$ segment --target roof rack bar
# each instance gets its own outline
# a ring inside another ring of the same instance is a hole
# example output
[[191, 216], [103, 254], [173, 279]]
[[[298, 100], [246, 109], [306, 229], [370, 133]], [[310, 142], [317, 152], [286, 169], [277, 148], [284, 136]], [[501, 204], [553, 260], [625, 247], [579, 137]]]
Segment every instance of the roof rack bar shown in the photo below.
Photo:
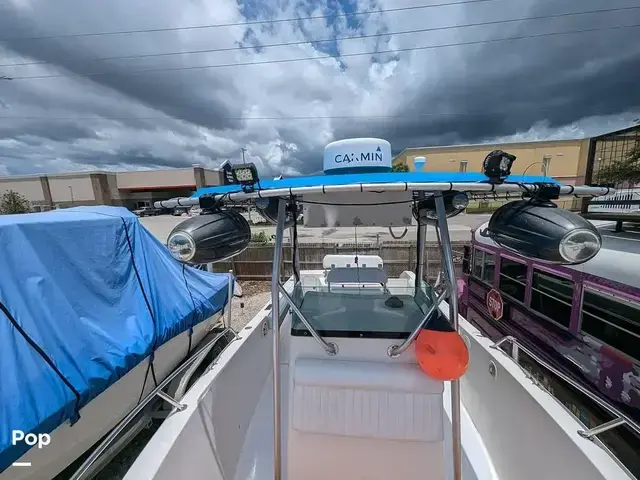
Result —
[[[521, 343], [519, 340], [512, 336], [505, 336], [490, 347], [500, 351], [512, 359], [505, 351], [497, 348], [504, 343], [509, 342], [517, 346], [519, 351], [523, 351], [526, 355], [530, 357], [540, 365], [554, 374], [583, 394], [607, 411], [616, 418], [613, 420], [590, 430], [582, 431], [584, 430], [577, 431], [580, 435], [586, 438], [591, 438], [598, 434], [625, 423], [638, 434], [640, 434], [640, 425], [627, 415], [608, 402], [604, 400], [584, 387], [576, 381], [541, 358]], [[522, 367], [518, 362], [518, 366]]]
[[[213, 195], [215, 200], [223, 199], [229, 201], [238, 201], [258, 198], [281, 197], [289, 197], [293, 195], [318, 194], [328, 194], [344, 192], [371, 192], [412, 191], [439, 192], [455, 190], [469, 192], [488, 192], [503, 193], [512, 192], [525, 193], [529, 192], [535, 193], [540, 186], [532, 183], [508, 183], [498, 184], [474, 182], [464, 182], [460, 183], [446, 182], [440, 183], [395, 182], [391, 183], [370, 183], [339, 185], [325, 185], [255, 190], [251, 192], [245, 192], [241, 190]], [[614, 190], [607, 187], [574, 186], [562, 185], [560, 189], [560, 195], [573, 195], [578, 197], [603, 196], [614, 192]], [[156, 208], [172, 208], [178, 206], [190, 206], [199, 205], [199, 197], [182, 197], [153, 203]]]

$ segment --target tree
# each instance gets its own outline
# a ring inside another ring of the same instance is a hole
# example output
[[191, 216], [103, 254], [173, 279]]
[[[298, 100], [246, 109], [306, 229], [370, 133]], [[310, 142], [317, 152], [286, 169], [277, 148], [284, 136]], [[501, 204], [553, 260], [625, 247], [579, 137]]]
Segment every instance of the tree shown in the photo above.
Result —
[[612, 163], [599, 170], [598, 175], [598, 182], [617, 185], [626, 182], [630, 184], [636, 184], [640, 183], [640, 142], [637, 142], [635, 146], [630, 150], [626, 157], [621, 161]]
[[31, 206], [27, 198], [19, 193], [12, 190], [6, 190], [0, 198], [0, 214], [18, 214], [31, 212]]
[[404, 163], [395, 163], [397, 164], [393, 164], [392, 169], [393, 172], [408, 172], [409, 170], [408, 166]]

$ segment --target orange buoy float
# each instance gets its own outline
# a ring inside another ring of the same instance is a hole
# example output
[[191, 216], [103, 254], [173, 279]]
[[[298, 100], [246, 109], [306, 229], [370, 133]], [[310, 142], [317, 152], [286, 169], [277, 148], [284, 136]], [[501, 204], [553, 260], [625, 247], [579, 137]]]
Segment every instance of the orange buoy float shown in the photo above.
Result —
[[463, 376], [468, 367], [469, 359], [469, 352], [467, 346], [459, 333], [455, 331], [443, 315], [437, 312], [438, 316], [427, 324], [418, 335], [415, 341], [416, 356], [419, 366], [428, 376], [437, 380], [446, 381], [456, 380]]

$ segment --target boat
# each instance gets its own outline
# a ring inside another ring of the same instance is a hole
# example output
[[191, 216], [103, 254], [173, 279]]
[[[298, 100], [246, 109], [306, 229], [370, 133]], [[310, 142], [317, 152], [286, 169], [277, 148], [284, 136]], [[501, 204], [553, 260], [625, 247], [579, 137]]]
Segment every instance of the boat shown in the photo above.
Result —
[[[615, 420], [588, 429], [556, 399], [538, 385], [502, 346], [507, 340], [492, 340], [458, 313], [457, 281], [447, 219], [465, 210], [470, 195], [482, 192], [515, 197], [492, 216], [486, 231], [494, 241], [525, 256], [553, 264], [582, 264], [599, 254], [601, 238], [596, 228], [579, 215], [557, 208], [551, 201], [561, 195], [596, 196], [612, 193], [608, 187], [563, 185], [549, 178], [509, 175], [514, 156], [500, 150], [488, 153], [481, 173], [448, 174], [428, 172], [391, 173], [391, 146], [382, 139], [354, 139], [331, 143], [324, 150], [324, 175], [261, 180], [252, 164], [232, 166], [234, 184], [199, 189], [193, 197], [161, 202], [169, 205], [199, 205], [215, 226], [229, 203], [252, 200], [260, 213], [276, 225], [270, 302], [237, 334], [203, 376], [188, 389], [127, 472], [125, 480], [172, 480], [176, 478], [231, 480], [279, 480], [423, 478], [436, 479], [512, 479], [569, 478], [623, 480], [634, 476], [598, 439], [599, 434], [624, 425], [640, 432], [640, 425], [610, 402], [601, 399], [601, 407], [613, 413]], [[306, 226], [347, 226], [355, 228], [372, 225], [395, 228], [417, 223], [416, 270], [388, 277], [383, 259], [376, 255], [327, 255], [320, 270], [301, 270], [296, 253], [296, 224], [302, 206]], [[424, 241], [428, 226], [440, 234], [445, 278], [436, 288], [424, 282]], [[189, 237], [194, 225], [191, 218], [173, 229], [167, 245], [180, 260], [204, 262], [198, 239]], [[291, 229], [294, 275], [282, 284], [280, 279], [284, 229]], [[112, 439], [108, 437], [71, 478], [80, 480]], [[507, 341], [529, 355], [542, 367], [554, 372], [558, 369], [510, 337]], [[327, 206], [324, 217], [311, 210]], [[198, 228], [206, 229], [201, 215]]]
[[[472, 243], [465, 253], [464, 287], [460, 296], [460, 313], [486, 336], [496, 341], [509, 336], [547, 360], [590, 392], [610, 402], [635, 420], [640, 421], [640, 278], [640, 237], [634, 231], [618, 232], [608, 222], [593, 222], [603, 239], [599, 254], [581, 265], [551, 265], [535, 260], [528, 259], [502, 247], [482, 234], [489, 224], [482, 224], [472, 232]], [[518, 360], [544, 386], [577, 415], [588, 428], [611, 419], [610, 414], [588, 397], [573, 390], [557, 376], [540, 368], [524, 356]], [[640, 460], [637, 455], [640, 445], [640, 436], [628, 428], [622, 427], [608, 432], [603, 441], [636, 476], [640, 476]], [[491, 300], [501, 305], [498, 310], [490, 308]]]
[[41, 213], [0, 216], [0, 239], [5, 253], [0, 257], [0, 415], [0, 470], [2, 479], [50, 480], [87, 452], [135, 409], [137, 423], [166, 404], [161, 400], [137, 410], [141, 400], [160, 385], [182, 381], [183, 365], [209, 353], [214, 346], [210, 340], [223, 330], [223, 309], [228, 305], [234, 282], [230, 276], [198, 270], [176, 260], [165, 247], [143, 228], [136, 216], [124, 208], [97, 206], [65, 209]]

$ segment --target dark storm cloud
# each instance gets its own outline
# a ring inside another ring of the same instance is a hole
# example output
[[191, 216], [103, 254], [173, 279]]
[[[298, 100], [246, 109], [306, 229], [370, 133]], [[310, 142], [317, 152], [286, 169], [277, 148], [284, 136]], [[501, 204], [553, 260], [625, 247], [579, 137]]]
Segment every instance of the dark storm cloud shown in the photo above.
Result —
[[[215, 76], [209, 76], [206, 86], [201, 77], [194, 76], [192, 72], [155, 72], [141, 73], [140, 71], [158, 68], [152, 64], [132, 66], [130, 61], [113, 62], [102, 62], [91, 61], [92, 58], [107, 56], [109, 51], [103, 48], [87, 48], [81, 51], [77, 46], [69, 47], [68, 42], [52, 40], [42, 46], [41, 42], [16, 40], [3, 41], [5, 47], [22, 56], [46, 62], [64, 70], [63, 76], [72, 73], [87, 76], [85, 81], [104, 86], [175, 118], [214, 129], [237, 128], [238, 122], [229, 119], [241, 116], [241, 108], [232, 101], [238, 93], [232, 84], [218, 82]], [[6, 27], [18, 21], [17, 15], [10, 13], [0, 19], [0, 32], [8, 31]], [[183, 62], [179, 58], [164, 62], [163, 68], [180, 68]], [[24, 68], [17, 75], [31, 76], [30, 69]], [[29, 82], [45, 82], [53, 79], [40, 79], [22, 80]], [[67, 77], [53, 80], [60, 83], [69, 82]], [[57, 74], [57, 70], [51, 69], [51, 74]]]
[[9, 126], [5, 124], [0, 124], [0, 139], [4, 139], [15, 138], [29, 143], [29, 139], [33, 142], [37, 142], [37, 139], [46, 139], [59, 142], [70, 141], [83, 138], [97, 138], [96, 132], [92, 128], [69, 122], [64, 123], [60, 122], [52, 123], [39, 120], [26, 124]]
[[[486, 44], [481, 47], [458, 47], [464, 50], [464, 70], [434, 85], [425, 86], [415, 98], [401, 104], [404, 117], [396, 122], [374, 122], [346, 129], [349, 135], [374, 130], [400, 148], [430, 144], [473, 143], [522, 132], [543, 119], [552, 127], [570, 124], [586, 117], [620, 114], [640, 107], [640, 90], [636, 86], [640, 73], [640, 27], [591, 33], [545, 37]], [[622, 25], [640, 24], [640, 9], [544, 22], [525, 22], [493, 33], [487, 38], [500, 38]], [[607, 8], [602, 2], [565, 0], [561, 2], [535, 4], [527, 15], [534, 16], [565, 12]], [[422, 113], [470, 113], [465, 115], [418, 116]]]
[[[95, 3], [72, 0], [5, 0], [0, 7], [0, 37], [15, 39], [0, 42], [0, 63], [43, 61], [49, 64], [0, 69], [0, 75], [20, 76], [62, 74], [64, 78], [0, 81], [0, 116], [53, 117], [49, 120], [0, 120], [0, 164], [13, 173], [62, 168], [182, 167], [209, 160], [212, 167], [227, 158], [239, 160], [240, 145], [252, 145], [251, 154], [260, 157], [268, 175], [288, 166], [304, 174], [321, 170], [324, 142], [357, 136], [381, 137], [390, 141], [395, 153], [410, 146], [481, 142], [526, 132], [542, 121], [551, 129], [578, 123], [591, 116], [590, 128], [602, 128], [596, 118], [640, 110], [640, 28], [631, 28], [373, 56], [369, 59], [341, 58], [339, 68], [321, 67], [315, 62], [256, 67], [133, 74], [136, 70], [179, 67], [324, 54], [321, 48], [280, 53], [265, 47], [235, 54], [185, 56], [95, 62], [91, 58], [221, 47], [246, 43], [255, 46], [284, 41], [350, 35], [355, 31], [389, 32], [411, 28], [390, 23], [393, 16], [358, 17], [357, 24], [330, 22], [291, 27], [275, 24], [236, 31], [219, 30], [25, 41], [14, 38], [71, 32], [94, 32], [218, 22], [223, 4], [233, 11], [236, 2], [220, 2], [216, 7], [194, 0], [178, 7], [170, 0]], [[640, 23], [640, 9], [464, 29], [454, 29], [413, 37], [396, 48], [482, 40]], [[548, 2], [496, 0], [471, 6], [394, 14], [399, 18], [437, 26], [591, 10], [613, 7], [603, 0], [559, 0]], [[358, 1], [312, 0], [257, 2], [242, 2], [240, 12], [250, 19], [287, 17], [323, 12], [355, 11]], [[233, 118], [248, 116], [366, 115], [368, 111], [397, 118], [296, 121], [240, 121]], [[329, 53], [386, 50], [408, 38], [395, 35], [376, 38], [358, 45], [330, 43]], [[389, 8], [416, 2], [380, 0], [358, 3], [368, 9]], [[378, 83], [371, 80], [373, 67], [383, 68], [398, 62], [391, 76]], [[79, 77], [73, 73], [102, 72], [106, 75]], [[619, 0], [614, 7], [638, 4], [632, 0]], [[68, 163], [54, 164], [50, 158], [61, 158]]]
[[92, 165], [100, 168], [117, 167], [121, 168], [132, 165], [140, 167], [167, 168], [182, 168], [186, 166], [183, 158], [166, 157], [142, 148], [137, 149], [126, 149], [113, 152], [95, 154], [91, 156], [88, 154], [73, 154], [72, 158], [80, 162]]

